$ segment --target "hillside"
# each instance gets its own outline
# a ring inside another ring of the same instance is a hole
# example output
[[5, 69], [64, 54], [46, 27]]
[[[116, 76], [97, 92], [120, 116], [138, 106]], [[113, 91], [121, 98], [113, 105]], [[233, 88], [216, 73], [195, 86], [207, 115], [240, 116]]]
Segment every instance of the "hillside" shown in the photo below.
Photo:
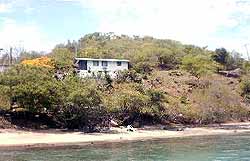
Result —
[[[54, 50], [43, 59], [49, 60], [50, 64], [49, 68], [37, 59], [27, 60], [22, 56], [23, 62], [14, 66], [0, 76], [1, 93], [0, 98], [0, 106], [8, 112], [10, 107], [16, 107], [21, 111], [29, 112], [31, 120], [38, 116], [46, 120], [51, 120], [54, 127], [77, 128], [93, 131], [108, 125], [111, 119], [122, 125], [142, 126], [148, 124], [165, 124], [178, 123], [195, 125], [235, 121], [248, 120], [250, 112], [249, 99], [250, 99], [249, 62], [241, 58], [239, 53], [231, 53], [222, 47], [213, 51], [192, 45], [184, 45], [177, 41], [156, 39], [151, 37], [145, 37], [121, 35], [117, 36], [112, 33], [93, 33], [85, 36], [77, 41], [57, 45]], [[75, 67], [73, 61], [75, 47], [77, 47], [77, 57], [106, 58], [124, 58], [130, 60], [130, 71], [121, 72], [117, 79], [112, 80], [107, 77], [101, 80], [87, 79], [79, 79], [75, 73]], [[233, 71], [236, 69], [241, 73], [235, 76], [218, 74], [229, 71]], [[68, 73], [61, 79], [57, 80], [56, 73]], [[18, 115], [15, 111], [7, 121], [15, 120]], [[27, 59], [31, 57], [26, 52]], [[33, 52], [31, 56], [35, 57]]]

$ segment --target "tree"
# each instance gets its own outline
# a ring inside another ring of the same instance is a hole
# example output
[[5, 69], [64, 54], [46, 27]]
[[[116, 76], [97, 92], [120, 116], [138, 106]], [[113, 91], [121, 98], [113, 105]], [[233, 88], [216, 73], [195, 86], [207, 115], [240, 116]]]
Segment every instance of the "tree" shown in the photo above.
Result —
[[91, 80], [86, 80], [75, 77], [68, 77], [62, 81], [63, 89], [62, 91], [64, 98], [60, 104], [62, 105], [57, 108], [55, 115], [56, 120], [61, 123], [63, 127], [66, 127], [72, 129], [84, 129], [90, 132], [96, 131], [94, 127], [101, 126], [102, 122], [106, 119], [106, 109], [103, 105], [103, 97], [95, 81]]
[[52, 52], [52, 54], [50, 55], [53, 60], [54, 58], [56, 68], [60, 68], [58, 69], [64, 68], [68, 68], [72, 67], [73, 64], [74, 54], [67, 49], [65, 48], [55, 48]]
[[61, 87], [59, 83], [53, 76], [54, 71], [50, 68], [47, 68], [39, 66], [21, 65], [17, 65], [8, 70], [0, 76], [0, 85], [8, 88], [5, 94], [11, 99], [11, 103], [16, 102], [18, 106], [33, 112], [40, 112], [44, 109], [50, 110], [54, 107], [61, 102], [62, 97], [58, 95]]
[[39, 58], [28, 60], [24, 60], [20, 63], [26, 65], [38, 66], [50, 68], [54, 68], [54, 61], [50, 58], [44, 56]]
[[[101, 92], [96, 86], [95, 81], [80, 79], [77, 77], [69, 76], [63, 80], [57, 80], [53, 77], [54, 73], [54, 69], [39, 66], [27, 65], [17, 65], [6, 72], [0, 75], [0, 88], [5, 96], [12, 102], [14, 102], [17, 106], [26, 110], [32, 113], [41, 113], [50, 114], [62, 127], [69, 128], [84, 128], [86, 125], [92, 132], [94, 127], [102, 123], [103, 118], [107, 115], [105, 115], [106, 108], [102, 104], [102, 97]], [[4, 101], [5, 97], [0, 97], [0, 103]]]
[[212, 57], [215, 61], [223, 65], [225, 65], [227, 62], [227, 60], [229, 56], [229, 54], [225, 48], [219, 48], [215, 50], [215, 53]]
[[214, 60], [222, 65], [223, 65], [225, 70], [233, 70], [237, 68], [242, 68], [243, 66], [243, 61], [244, 61], [242, 57], [241, 59], [241, 55], [237, 52], [233, 51], [234, 52], [229, 52], [224, 48], [218, 48], [220, 49], [216, 49], [214, 55], [212, 55], [213, 60]]
[[244, 60], [239, 53], [234, 51], [234, 52], [229, 53], [229, 56], [227, 57], [226, 64], [225, 63], [226, 70], [233, 70], [237, 68], [243, 68], [243, 64]]

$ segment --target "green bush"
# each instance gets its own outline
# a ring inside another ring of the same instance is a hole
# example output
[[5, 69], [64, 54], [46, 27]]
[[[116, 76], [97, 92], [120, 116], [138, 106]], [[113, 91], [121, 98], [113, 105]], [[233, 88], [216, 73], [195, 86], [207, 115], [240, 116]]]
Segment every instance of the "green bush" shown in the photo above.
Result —
[[241, 90], [241, 96], [243, 96], [245, 101], [249, 103], [250, 101], [250, 79], [249, 81], [248, 77], [245, 78], [244, 77], [240, 84]]
[[139, 84], [129, 83], [124, 83], [122, 84], [118, 84], [112, 92], [113, 93], [107, 93], [105, 97], [104, 103], [107, 108], [108, 108], [110, 113], [114, 113], [116, 118], [122, 120], [123, 124], [132, 124], [136, 122], [140, 123], [150, 121], [145, 119], [145, 115], [149, 120], [149, 118], [157, 120], [158, 119], [159, 120], [161, 116], [165, 114], [166, 108], [165, 103], [167, 102], [166, 98], [163, 92], [153, 89], [148, 90], [143, 86]]
[[14, 103], [15, 102], [18, 106], [27, 110], [34, 113], [43, 113], [52, 114], [55, 119], [61, 126], [71, 128], [82, 128], [88, 125], [91, 132], [94, 126], [101, 123], [101, 120], [99, 120], [98, 116], [105, 116], [99, 113], [105, 112], [105, 108], [102, 108], [102, 98], [96, 84], [93, 82], [95, 81], [80, 79], [77, 77], [68, 76], [63, 80], [60, 81], [55, 79], [53, 76], [54, 70], [49, 68], [19, 65], [14, 67], [5, 73], [0, 77], [0, 84], [5, 90], [4, 96], [5, 96]]
[[171, 54], [167, 55], [159, 56], [158, 59], [159, 62], [158, 67], [160, 67], [160, 69], [165, 69], [169, 70], [172, 69], [176, 69], [177, 67], [180, 63], [180, 62], [176, 57], [175, 55]]
[[34, 112], [40, 112], [45, 109], [50, 110], [58, 101], [59, 103], [61, 98], [58, 94], [59, 91], [62, 92], [58, 83], [53, 77], [53, 70], [48, 68], [38, 67], [32, 66], [18, 65], [9, 70], [0, 76], [0, 85], [4, 86], [7, 90], [5, 92], [6, 96], [8, 96], [12, 102], [10, 103], [16, 103], [19, 107], [27, 109]]
[[200, 77], [200, 76], [212, 73], [216, 71], [216, 67], [217, 67], [216, 63], [212, 61], [210, 57], [205, 55], [188, 55], [184, 57], [183, 56], [182, 63], [182, 69], [186, 70], [196, 77]]
[[116, 79], [117, 84], [118, 83], [131, 82], [140, 83], [142, 82], [142, 78], [141, 74], [138, 73], [134, 70], [127, 70], [123, 71], [119, 71], [117, 74]]
[[[91, 132], [92, 131], [93, 131], [96, 126], [100, 125], [105, 117], [106, 112], [106, 108], [102, 105], [102, 99], [100, 91], [97, 89], [95, 84], [88, 82], [89, 83], [85, 82], [78, 81], [77, 83], [75, 82], [66, 86], [67, 90], [67, 93], [66, 100], [64, 100], [64, 106], [62, 106], [56, 116], [57, 120], [61, 123], [66, 127], [73, 129], [76, 128], [88, 128], [87, 130]], [[66, 82], [69, 83], [71, 82]]]
[[7, 87], [3, 86], [0, 85], [0, 109], [9, 109], [10, 107], [10, 98], [5, 94], [9, 92], [9, 89]]
[[109, 105], [106, 107], [109, 107], [116, 111], [116, 110], [120, 110], [129, 113], [138, 113], [142, 112], [145, 107], [147, 107], [147, 104], [149, 100], [149, 97], [137, 90], [137, 86], [131, 83], [130, 83], [128, 84], [120, 84], [113, 92], [111, 98], [110, 104], [106, 104]]
[[66, 48], [55, 48], [52, 52], [50, 56], [54, 59], [55, 63], [57, 69], [68, 68], [72, 68], [73, 65], [74, 53], [69, 50]]
[[242, 66], [242, 67], [244, 74], [249, 74], [250, 72], [250, 62], [249, 61], [245, 61]]
[[148, 75], [149, 73], [150, 75], [153, 70], [154, 65], [151, 64], [153, 63], [147, 62], [139, 62], [141, 63], [137, 63], [137, 64], [133, 66], [133, 68], [136, 72], [147, 75]]
[[165, 109], [165, 104], [169, 102], [168, 101], [165, 95], [162, 91], [154, 89], [150, 89], [146, 91], [146, 94], [149, 96], [150, 100], [148, 104], [149, 113], [152, 115], [161, 116], [163, 113], [164, 115]]

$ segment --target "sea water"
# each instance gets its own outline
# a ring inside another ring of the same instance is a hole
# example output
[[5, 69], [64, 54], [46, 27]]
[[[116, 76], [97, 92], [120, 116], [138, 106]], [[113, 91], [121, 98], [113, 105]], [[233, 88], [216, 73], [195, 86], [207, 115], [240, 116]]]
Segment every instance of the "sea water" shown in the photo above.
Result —
[[210, 161], [250, 161], [250, 133], [243, 133], [245, 134], [224, 135], [195, 137], [177, 138], [146, 141], [142, 141], [123, 143], [108, 143], [101, 145], [96, 145], [86, 146], [79, 148], [50, 149], [17, 150], [0, 150], [0, 161], [124, 161], [128, 160], [143, 161]]

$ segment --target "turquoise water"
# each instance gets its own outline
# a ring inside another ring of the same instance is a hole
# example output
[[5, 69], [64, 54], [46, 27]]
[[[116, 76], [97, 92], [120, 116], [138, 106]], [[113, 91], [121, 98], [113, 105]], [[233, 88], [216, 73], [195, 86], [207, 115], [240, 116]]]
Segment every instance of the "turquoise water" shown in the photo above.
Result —
[[98, 146], [93, 145], [76, 149], [69, 149], [71, 148], [61, 149], [35, 150], [6, 151], [0, 150], [0, 161], [103, 161], [124, 161], [128, 160], [149, 161], [153, 160], [166, 161], [250, 161], [250, 133], [246, 134], [217, 136], [195, 137], [170, 139], [151, 141], [144, 141], [118, 144], [118, 143], [113, 144], [109, 143], [104, 145]]

